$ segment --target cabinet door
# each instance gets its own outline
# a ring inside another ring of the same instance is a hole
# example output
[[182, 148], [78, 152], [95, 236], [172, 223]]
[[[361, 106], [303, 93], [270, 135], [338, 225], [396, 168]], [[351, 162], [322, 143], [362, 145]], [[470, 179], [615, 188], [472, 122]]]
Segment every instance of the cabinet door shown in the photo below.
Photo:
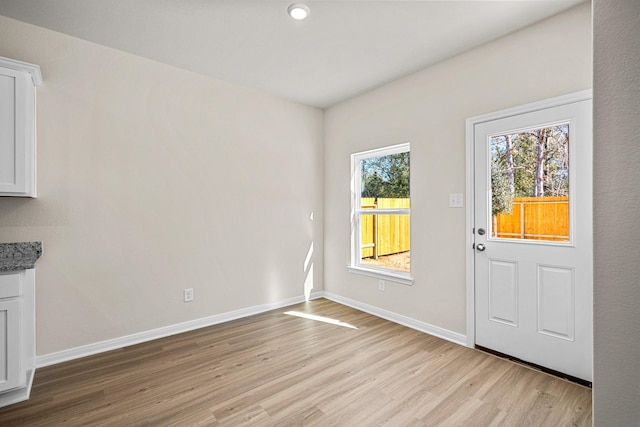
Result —
[[20, 360], [20, 301], [16, 299], [11, 300], [0, 300], [0, 392], [20, 386], [20, 375], [21, 371]]
[[5, 195], [33, 196], [34, 179], [33, 175], [34, 137], [33, 133], [34, 99], [35, 93], [27, 73], [2, 67], [0, 67], [0, 194]]

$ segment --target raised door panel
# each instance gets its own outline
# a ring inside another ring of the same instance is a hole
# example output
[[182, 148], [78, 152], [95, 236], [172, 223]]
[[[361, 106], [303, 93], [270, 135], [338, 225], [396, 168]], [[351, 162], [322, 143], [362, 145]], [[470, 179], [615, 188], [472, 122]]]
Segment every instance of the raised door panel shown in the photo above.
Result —
[[489, 319], [493, 321], [517, 327], [518, 325], [518, 283], [517, 262], [496, 260], [490, 260], [489, 263]]
[[29, 74], [23, 71], [0, 67], [0, 195], [35, 196], [35, 90]]
[[20, 361], [21, 356], [20, 333], [20, 300], [10, 300], [0, 301], [0, 392], [12, 389], [20, 386], [21, 380], [21, 370]]
[[564, 267], [537, 265], [537, 279], [538, 331], [539, 333], [571, 341], [574, 341], [575, 321], [575, 303], [574, 268]]
[[19, 147], [17, 147], [16, 110], [17, 96], [16, 91], [20, 75], [10, 70], [5, 70], [0, 68], [0, 191], [12, 191], [21, 185], [19, 181], [21, 174], [20, 165], [16, 160], [19, 153]]

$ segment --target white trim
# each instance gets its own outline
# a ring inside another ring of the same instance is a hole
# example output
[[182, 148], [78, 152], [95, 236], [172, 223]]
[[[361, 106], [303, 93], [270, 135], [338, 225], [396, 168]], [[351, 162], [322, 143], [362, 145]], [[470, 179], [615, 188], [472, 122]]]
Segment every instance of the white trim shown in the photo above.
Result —
[[466, 119], [466, 195], [467, 193], [465, 236], [466, 252], [466, 338], [467, 336], [466, 346], [473, 348], [475, 344], [475, 260], [473, 247], [474, 241], [474, 236], [473, 231], [475, 210], [474, 212], [475, 201], [474, 178], [474, 161], [475, 157], [474, 146], [474, 127], [476, 123], [473, 119]]
[[474, 261], [474, 251], [472, 247], [474, 240], [473, 230], [475, 213], [474, 208], [474, 131], [475, 125], [486, 122], [514, 116], [592, 99], [592, 90], [588, 89], [515, 107], [497, 111], [469, 118], [466, 121], [466, 188], [467, 194], [466, 217], [466, 283], [467, 294], [466, 301], [467, 305], [466, 314], [467, 322], [466, 343], [467, 347], [475, 347], [475, 298], [474, 275], [475, 266]]
[[[35, 364], [37, 368], [48, 366], [133, 345], [177, 334], [242, 318], [303, 302], [305, 301], [305, 296], [299, 296], [273, 303], [269, 303], [237, 310], [160, 328], [133, 334], [48, 354], [36, 357]], [[309, 299], [315, 299], [321, 297], [321, 293], [313, 293]]]
[[369, 150], [358, 152], [351, 155], [353, 158], [364, 159], [373, 157], [377, 157], [400, 153], [410, 151], [410, 141], [401, 143], [390, 146], [386, 146]]
[[15, 70], [26, 72], [30, 74], [34, 86], [40, 85], [43, 81], [41, 71], [39, 66], [37, 65], [24, 62], [3, 57], [0, 57], [0, 67], [3, 67]]
[[399, 272], [389, 269], [376, 269], [375, 267], [347, 266], [348, 271], [352, 273], [363, 275], [376, 278], [399, 283], [405, 285], [413, 285], [414, 279], [407, 274], [403, 275]]
[[430, 335], [435, 336], [460, 345], [466, 345], [467, 338], [465, 335], [442, 328], [377, 307], [325, 291], [319, 293], [325, 298], [390, 321]]
[[363, 209], [356, 212], [363, 214], [394, 215], [410, 215], [410, 208], [369, 208], [365, 210]]
[[546, 109], [592, 99], [592, 89], [585, 90], [555, 97], [526, 104], [519, 106], [496, 111], [472, 117], [466, 120], [468, 131], [470, 122], [473, 125], [486, 122], [510, 117], [518, 115]]

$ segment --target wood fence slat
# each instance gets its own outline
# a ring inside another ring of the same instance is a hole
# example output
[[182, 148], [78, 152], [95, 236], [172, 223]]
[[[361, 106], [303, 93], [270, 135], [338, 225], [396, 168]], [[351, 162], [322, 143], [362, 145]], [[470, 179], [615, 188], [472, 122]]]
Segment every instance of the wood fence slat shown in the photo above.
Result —
[[[375, 247], [366, 247], [362, 249], [362, 258], [387, 255], [403, 252], [410, 250], [410, 219], [408, 215], [377, 215], [377, 242], [375, 238], [376, 227], [374, 227], [374, 215], [363, 214], [361, 217], [361, 226], [362, 246], [368, 246], [375, 243]], [[375, 205], [376, 199], [372, 198], [361, 198], [362, 208], [371, 208], [376, 207], [381, 209], [404, 208], [410, 208], [410, 198], [378, 198]]]
[[532, 197], [514, 198], [512, 212], [508, 214], [498, 214], [494, 219], [494, 226], [493, 237], [504, 238], [513, 238], [535, 240], [568, 241], [570, 236], [569, 211], [569, 196], [550, 196], [548, 197]]

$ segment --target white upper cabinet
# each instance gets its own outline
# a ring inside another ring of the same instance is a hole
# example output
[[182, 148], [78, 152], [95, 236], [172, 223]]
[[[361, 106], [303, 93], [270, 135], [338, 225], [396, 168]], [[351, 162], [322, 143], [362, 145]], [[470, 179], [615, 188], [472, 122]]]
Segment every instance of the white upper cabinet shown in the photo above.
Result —
[[36, 146], [35, 111], [35, 86], [43, 82], [39, 66], [9, 59], [0, 57], [0, 196], [36, 197]]

